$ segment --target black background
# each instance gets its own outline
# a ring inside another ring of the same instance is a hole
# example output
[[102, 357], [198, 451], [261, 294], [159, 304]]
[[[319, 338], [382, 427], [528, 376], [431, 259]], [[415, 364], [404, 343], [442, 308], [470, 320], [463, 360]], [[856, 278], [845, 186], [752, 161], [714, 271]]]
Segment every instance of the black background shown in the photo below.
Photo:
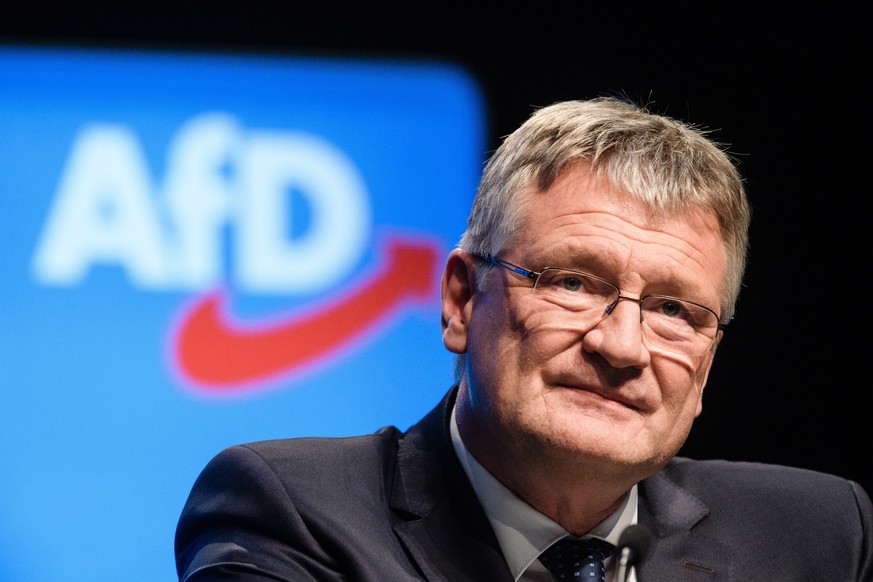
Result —
[[750, 263], [736, 318], [723, 341], [705, 393], [704, 409], [683, 451], [687, 455], [782, 463], [835, 473], [857, 480], [873, 493], [870, 451], [871, 331], [870, 262], [871, 232], [869, 167], [870, 35], [861, 12], [837, 5], [764, 11], [726, 2], [710, 8], [655, 3], [642, 6], [547, 2], [452, 5], [444, 3], [384, 4], [252, 1], [244, 2], [65, 3], [13, 2], [0, 15], [0, 41], [309, 55], [428, 58], [459, 62], [480, 79], [489, 107], [488, 149], [492, 150], [537, 107], [559, 100], [623, 93], [660, 111], [707, 128], [739, 158], [754, 208]]

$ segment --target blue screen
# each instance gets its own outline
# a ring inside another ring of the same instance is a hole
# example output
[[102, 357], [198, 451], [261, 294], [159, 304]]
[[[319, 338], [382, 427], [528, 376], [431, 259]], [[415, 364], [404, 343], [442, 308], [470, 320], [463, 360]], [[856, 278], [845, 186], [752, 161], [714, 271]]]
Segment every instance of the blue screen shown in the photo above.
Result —
[[371, 432], [388, 423], [404, 429], [430, 409], [451, 385], [453, 360], [440, 340], [439, 285], [444, 257], [461, 234], [484, 159], [485, 106], [477, 82], [462, 68], [443, 62], [0, 46], [0, 204], [2, 279], [0, 286], [0, 442], [4, 460], [0, 474], [0, 579], [21, 581], [84, 580], [174, 580], [173, 538], [176, 521], [197, 474], [218, 450], [239, 442], [306, 435], [339, 436]]

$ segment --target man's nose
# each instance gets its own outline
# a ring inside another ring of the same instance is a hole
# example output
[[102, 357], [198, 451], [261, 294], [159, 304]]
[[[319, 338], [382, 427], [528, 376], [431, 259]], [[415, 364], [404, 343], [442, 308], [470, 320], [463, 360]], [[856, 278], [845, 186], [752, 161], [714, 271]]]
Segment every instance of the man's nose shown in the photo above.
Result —
[[616, 303], [607, 311], [606, 316], [590, 329], [582, 338], [582, 346], [585, 351], [599, 354], [609, 362], [611, 366], [618, 368], [631, 367], [641, 367], [648, 364], [650, 357], [648, 349], [643, 345], [640, 304], [640, 300], [632, 297], [620, 296]]

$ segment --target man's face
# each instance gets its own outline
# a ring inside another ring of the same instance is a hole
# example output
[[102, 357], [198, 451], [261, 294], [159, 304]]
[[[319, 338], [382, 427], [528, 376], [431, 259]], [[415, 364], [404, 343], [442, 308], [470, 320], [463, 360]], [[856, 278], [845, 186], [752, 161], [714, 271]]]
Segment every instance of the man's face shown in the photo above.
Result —
[[[492, 472], [506, 472], [519, 462], [565, 467], [577, 466], [641, 478], [656, 471], [680, 449], [696, 416], [700, 413], [702, 392], [712, 360], [712, 351], [694, 358], [647, 346], [642, 336], [639, 304], [621, 300], [610, 315], [589, 329], [570, 312], [543, 299], [529, 279], [496, 267], [489, 290], [464, 293], [460, 267], [470, 280], [483, 264], [457, 250], [449, 261], [444, 282], [444, 341], [450, 350], [468, 355], [468, 375], [461, 387], [457, 412], [463, 436], [472, 453]], [[604, 278], [620, 288], [623, 296], [637, 298], [650, 294], [663, 294], [693, 301], [719, 311], [721, 285], [725, 267], [725, 254], [715, 218], [700, 214], [654, 219], [642, 204], [604, 183], [593, 180], [580, 165], [565, 172], [547, 192], [535, 194], [518, 243], [498, 257], [537, 272], [548, 266], [583, 271]]]

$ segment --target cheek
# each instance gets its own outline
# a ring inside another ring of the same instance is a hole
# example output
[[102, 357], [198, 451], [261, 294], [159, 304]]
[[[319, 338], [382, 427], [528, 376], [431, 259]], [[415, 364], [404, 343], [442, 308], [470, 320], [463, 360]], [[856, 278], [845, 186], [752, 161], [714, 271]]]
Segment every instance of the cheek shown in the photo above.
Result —
[[[469, 369], [472, 398], [483, 404], [488, 401], [488, 407], [509, 408], [524, 407], [523, 403], [538, 399], [542, 390], [541, 373], [548, 361], [571, 346], [574, 339], [578, 342], [578, 335], [555, 324], [555, 318], [536, 311], [521, 296], [514, 301], [496, 294], [492, 297], [483, 297], [476, 305], [471, 321], [468, 350]], [[489, 386], [487, 394], [477, 387]]]
[[689, 416], [692, 420], [698, 413], [701, 396], [706, 378], [706, 371], [709, 365], [708, 361], [694, 362], [684, 358], [667, 355], [654, 358], [652, 366], [661, 390], [662, 406], [673, 418]]
[[540, 332], [549, 330], [545, 318], [537, 316], [533, 310], [527, 307], [524, 299], [513, 301], [510, 295], [491, 292], [480, 295], [470, 316], [470, 336], [472, 343], [470, 351], [480, 358], [492, 359], [506, 357], [504, 364], [510, 367], [517, 367], [521, 352], [526, 351], [546, 336]]
[[542, 302], [524, 301], [519, 302], [518, 311], [509, 323], [514, 334], [525, 350], [537, 355], [541, 363], [557, 353], [570, 349], [581, 349], [580, 342], [586, 330], [559, 308], [544, 306]]
[[478, 385], [493, 385], [505, 368], [515, 367], [518, 357], [511, 352], [518, 343], [517, 333], [512, 330], [513, 322], [513, 314], [507, 309], [508, 305], [504, 298], [495, 293], [486, 293], [478, 296], [469, 318], [468, 343], [468, 358], [470, 372]]

